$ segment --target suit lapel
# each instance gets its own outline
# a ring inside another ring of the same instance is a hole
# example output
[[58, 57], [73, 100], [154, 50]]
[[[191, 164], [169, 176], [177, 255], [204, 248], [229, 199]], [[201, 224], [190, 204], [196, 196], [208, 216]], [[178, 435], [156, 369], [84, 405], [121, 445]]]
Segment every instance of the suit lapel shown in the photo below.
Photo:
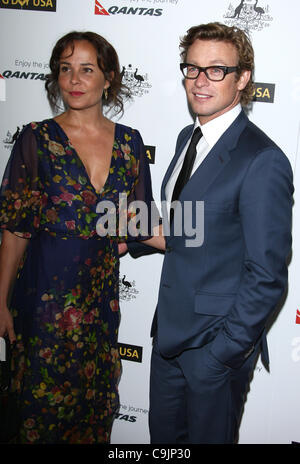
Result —
[[187, 142], [191, 136], [193, 131], [194, 125], [191, 125], [186, 128], [186, 132], [185, 133], [181, 139], [178, 139], [178, 145], [177, 145], [175, 154], [166, 172], [162, 182], [161, 191], [161, 198], [164, 202], [166, 200], [165, 189], [166, 186], [179, 158]]
[[[230, 155], [230, 151], [234, 149], [241, 133], [248, 121], [248, 119], [243, 110], [235, 120], [224, 133], [207, 155], [199, 167], [195, 171], [186, 185], [183, 189], [179, 198], [184, 200], [185, 192], [193, 190], [199, 199], [203, 196], [205, 192], [231, 159]], [[193, 130], [193, 126], [190, 126], [190, 129], [187, 134], [179, 144], [175, 155], [167, 171], [162, 184], [162, 200], [166, 200], [165, 191], [165, 187], [172, 173], [178, 159]]]
[[205, 192], [225, 167], [231, 159], [229, 151], [226, 145], [220, 140], [216, 144], [210, 151], [201, 164], [193, 174], [188, 182], [181, 192], [180, 199], [184, 199], [185, 192], [192, 190], [197, 194], [197, 198], [201, 199], [205, 193]]

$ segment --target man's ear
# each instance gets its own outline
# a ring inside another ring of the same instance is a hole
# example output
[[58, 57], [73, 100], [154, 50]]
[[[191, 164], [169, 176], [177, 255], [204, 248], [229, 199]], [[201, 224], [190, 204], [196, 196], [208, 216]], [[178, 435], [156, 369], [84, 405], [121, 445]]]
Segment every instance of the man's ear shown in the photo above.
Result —
[[245, 88], [249, 81], [251, 76], [251, 71], [247, 70], [243, 70], [241, 74], [238, 81], [238, 90], [242, 91]]

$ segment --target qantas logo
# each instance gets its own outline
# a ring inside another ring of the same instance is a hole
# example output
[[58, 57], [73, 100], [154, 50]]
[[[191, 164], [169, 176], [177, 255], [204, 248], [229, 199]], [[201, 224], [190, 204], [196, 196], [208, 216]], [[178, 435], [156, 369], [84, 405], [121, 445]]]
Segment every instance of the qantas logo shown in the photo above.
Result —
[[109, 15], [109, 14], [103, 7], [98, 0], [95, 0], [95, 15]]
[[150, 16], [161, 16], [164, 11], [160, 8], [156, 8], [136, 7], [131, 7], [125, 6], [120, 8], [117, 6], [111, 6], [107, 9], [103, 7], [99, 0], [95, 0], [95, 15], [103, 15], [107, 16], [119, 14], [127, 15]]
[[298, 309], [297, 308], [296, 317], [296, 324], [300, 324], [300, 310]]

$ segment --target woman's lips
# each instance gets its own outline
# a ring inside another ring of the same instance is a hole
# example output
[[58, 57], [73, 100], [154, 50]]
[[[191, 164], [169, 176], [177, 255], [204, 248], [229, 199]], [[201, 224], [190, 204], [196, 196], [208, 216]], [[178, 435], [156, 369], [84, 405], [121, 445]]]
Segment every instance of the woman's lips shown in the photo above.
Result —
[[78, 91], [73, 91], [68, 93], [72, 96], [76, 96], [75, 97], [83, 95], [85, 93]]

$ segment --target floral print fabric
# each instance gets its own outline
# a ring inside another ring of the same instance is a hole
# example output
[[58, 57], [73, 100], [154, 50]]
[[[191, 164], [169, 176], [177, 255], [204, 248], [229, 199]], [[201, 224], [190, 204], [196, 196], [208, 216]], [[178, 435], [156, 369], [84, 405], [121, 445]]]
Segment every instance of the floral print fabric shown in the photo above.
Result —
[[127, 194], [128, 202], [136, 199], [145, 201], [150, 205], [152, 197], [149, 169], [142, 140], [138, 132], [120, 124], [115, 124], [115, 137], [109, 174], [103, 189], [96, 192], [90, 181], [84, 166], [63, 130], [52, 118], [39, 123], [32, 123], [26, 127], [16, 142], [3, 179], [0, 203], [0, 223], [3, 228], [29, 241], [23, 260], [19, 268], [10, 306], [14, 319], [17, 342], [13, 350], [13, 390], [19, 393], [23, 421], [19, 441], [25, 443], [109, 443], [113, 416], [119, 405], [117, 385], [120, 373], [120, 363], [117, 346], [119, 319], [118, 288], [119, 275], [118, 236], [100, 237], [95, 230], [99, 215], [95, 209], [101, 200], [112, 200], [118, 212], [119, 193]]

